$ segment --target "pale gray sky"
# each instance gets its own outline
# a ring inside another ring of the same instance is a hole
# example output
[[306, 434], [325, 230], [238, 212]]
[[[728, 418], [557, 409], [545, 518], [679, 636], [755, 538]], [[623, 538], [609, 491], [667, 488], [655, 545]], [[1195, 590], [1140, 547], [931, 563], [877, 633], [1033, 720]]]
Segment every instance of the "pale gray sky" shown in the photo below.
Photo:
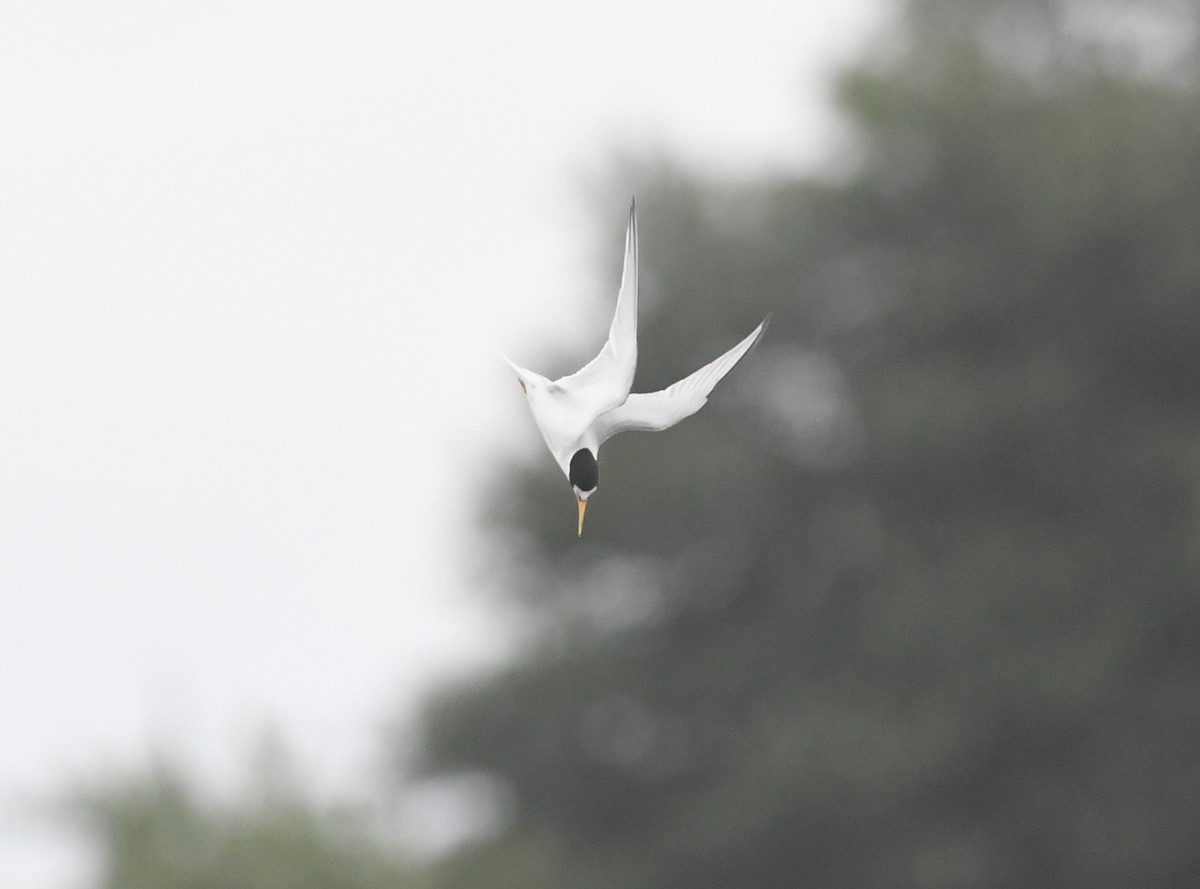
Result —
[[[766, 165], [805, 167], [825, 156], [835, 129], [826, 105], [826, 76], [860, 44], [881, 3], [759, 0], [461, 3], [334, 2], [72, 3], [11, 0], [0, 11], [0, 882], [9, 889], [58, 889], [87, 877], [87, 857], [20, 818], [18, 801], [114, 763], [138, 763], [151, 749], [171, 748], [216, 783], [232, 780], [259, 729], [274, 724], [324, 788], [354, 788], [376, 756], [380, 723], [436, 676], [492, 655], [503, 626], [465, 592], [480, 454], [541, 447], [498, 351], [522, 355], [555, 338], [597, 288], [577, 184], [616, 148], [661, 148], [696, 165], [737, 174]], [[588, 305], [597, 330], [571, 323], [572, 341], [599, 345], [607, 325]]]

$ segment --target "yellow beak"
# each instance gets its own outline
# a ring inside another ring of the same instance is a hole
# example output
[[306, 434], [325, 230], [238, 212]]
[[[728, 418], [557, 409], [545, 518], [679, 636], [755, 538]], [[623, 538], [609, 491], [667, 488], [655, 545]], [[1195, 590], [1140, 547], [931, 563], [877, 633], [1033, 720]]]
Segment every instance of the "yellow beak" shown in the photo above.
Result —
[[582, 499], [578, 499], [578, 529], [577, 536], [581, 537], [583, 529], [587, 502]]

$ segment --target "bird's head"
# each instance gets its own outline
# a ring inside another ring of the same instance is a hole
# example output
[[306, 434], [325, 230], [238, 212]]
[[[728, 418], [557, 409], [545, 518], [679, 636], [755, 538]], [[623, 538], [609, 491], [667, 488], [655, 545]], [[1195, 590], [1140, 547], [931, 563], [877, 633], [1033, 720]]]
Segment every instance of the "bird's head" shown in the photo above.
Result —
[[572, 456], [569, 466], [568, 477], [577, 500], [578, 508], [578, 536], [582, 535], [587, 500], [597, 490], [599, 479], [598, 464], [595, 455], [588, 448], [582, 448]]

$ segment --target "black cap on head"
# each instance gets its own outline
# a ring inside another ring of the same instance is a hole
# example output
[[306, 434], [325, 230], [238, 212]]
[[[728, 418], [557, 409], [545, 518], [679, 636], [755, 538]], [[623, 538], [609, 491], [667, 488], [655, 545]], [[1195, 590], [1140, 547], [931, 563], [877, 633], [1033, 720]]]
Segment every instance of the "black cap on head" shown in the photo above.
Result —
[[599, 480], [598, 465], [595, 457], [590, 450], [584, 448], [576, 452], [571, 459], [569, 469], [569, 482], [575, 487], [584, 492], [590, 492], [596, 488]]

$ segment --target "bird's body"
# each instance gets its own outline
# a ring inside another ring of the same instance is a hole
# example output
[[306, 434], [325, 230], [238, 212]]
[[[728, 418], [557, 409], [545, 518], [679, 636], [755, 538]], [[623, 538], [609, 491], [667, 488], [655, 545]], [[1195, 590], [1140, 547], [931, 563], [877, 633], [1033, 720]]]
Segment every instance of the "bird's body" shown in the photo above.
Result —
[[624, 268], [616, 308], [606, 344], [595, 358], [575, 373], [553, 381], [509, 361], [527, 397], [535, 422], [553, 456], [571, 483], [579, 503], [579, 534], [582, 530], [587, 499], [597, 488], [599, 447], [611, 436], [624, 431], [662, 431], [701, 409], [714, 387], [760, 339], [769, 321], [765, 318], [751, 334], [718, 358], [667, 388], [653, 393], [631, 393], [637, 358], [638, 242], [635, 206], [631, 206], [625, 249]]

